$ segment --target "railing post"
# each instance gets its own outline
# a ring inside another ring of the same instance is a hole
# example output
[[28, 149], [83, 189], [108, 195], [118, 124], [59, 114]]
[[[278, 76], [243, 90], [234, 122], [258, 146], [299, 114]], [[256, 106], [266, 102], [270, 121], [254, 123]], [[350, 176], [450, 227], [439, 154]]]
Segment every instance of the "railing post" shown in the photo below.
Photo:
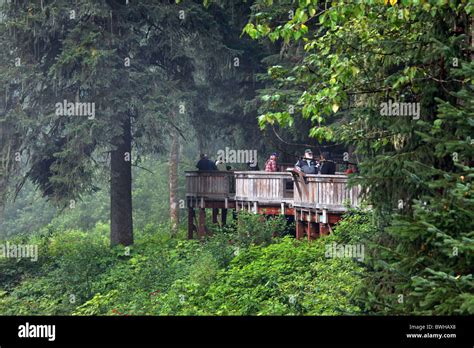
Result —
[[296, 232], [296, 239], [300, 240], [301, 239], [303, 238], [304, 234], [304, 223], [300, 220], [302, 217], [303, 216], [301, 210], [300, 213], [302, 215], [298, 215], [298, 213], [296, 209], [295, 210], [295, 214]]

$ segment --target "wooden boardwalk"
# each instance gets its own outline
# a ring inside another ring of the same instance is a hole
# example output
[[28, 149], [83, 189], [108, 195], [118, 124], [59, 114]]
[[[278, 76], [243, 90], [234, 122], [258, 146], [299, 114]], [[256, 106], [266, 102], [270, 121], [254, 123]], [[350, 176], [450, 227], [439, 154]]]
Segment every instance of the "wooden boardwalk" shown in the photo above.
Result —
[[360, 186], [349, 187], [347, 175], [306, 175], [305, 180], [296, 178], [289, 172], [239, 171], [188, 171], [186, 175], [186, 193], [188, 212], [188, 238], [193, 238], [195, 231], [200, 238], [205, 237], [207, 229], [205, 223], [205, 209], [212, 209], [212, 223], [218, 223], [219, 210], [222, 225], [226, 224], [227, 209], [244, 210], [258, 214], [271, 215], [282, 215], [293, 217], [296, 225], [296, 237], [311, 239], [330, 233], [334, 224], [341, 219], [342, 214], [347, 211], [347, 206], [356, 207], [360, 204]]

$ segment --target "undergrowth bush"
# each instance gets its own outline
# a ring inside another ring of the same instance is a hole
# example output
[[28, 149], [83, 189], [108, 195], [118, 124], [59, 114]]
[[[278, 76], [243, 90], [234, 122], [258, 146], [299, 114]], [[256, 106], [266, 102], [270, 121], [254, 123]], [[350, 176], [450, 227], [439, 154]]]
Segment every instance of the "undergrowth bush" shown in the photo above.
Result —
[[354, 213], [338, 224], [333, 235], [310, 242], [298, 241], [288, 236], [282, 237], [289, 230], [284, 218], [267, 219], [254, 214], [240, 214], [239, 223], [213, 229], [213, 235], [201, 241], [172, 238], [164, 225], [155, 230], [150, 226], [136, 233], [136, 243], [131, 247], [109, 247], [108, 226], [100, 223], [92, 230], [87, 232], [74, 230], [58, 231], [48, 228], [33, 236], [18, 236], [10, 242], [38, 244], [39, 257], [37, 261], [0, 259], [0, 314], [5, 315], [272, 315], [331, 315], [359, 313], [359, 308], [351, 299], [350, 294], [359, 281], [364, 270], [361, 264], [349, 258], [326, 258], [325, 251], [328, 243], [344, 243], [361, 241], [370, 230], [368, 218]]

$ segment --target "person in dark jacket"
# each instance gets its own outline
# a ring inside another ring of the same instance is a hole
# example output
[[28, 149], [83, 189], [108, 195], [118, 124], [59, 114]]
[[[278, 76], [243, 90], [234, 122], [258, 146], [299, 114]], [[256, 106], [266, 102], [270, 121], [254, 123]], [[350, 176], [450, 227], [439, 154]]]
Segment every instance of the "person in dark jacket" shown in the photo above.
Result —
[[247, 170], [252, 171], [257, 171], [261, 170], [259, 168], [258, 162], [255, 160], [245, 163], [247, 164]]
[[317, 168], [318, 166], [316, 162], [313, 158], [313, 154], [311, 150], [312, 149], [306, 149], [304, 155], [304, 157], [297, 162], [295, 166], [296, 168], [306, 174], [317, 174]]
[[322, 152], [320, 158], [321, 156], [320, 167], [320, 174], [330, 175], [334, 175], [336, 170], [336, 166], [335, 162], [331, 160], [331, 154], [328, 152]]
[[217, 170], [217, 167], [214, 161], [209, 160], [206, 154], [202, 154], [200, 155], [200, 159], [198, 162], [196, 166], [200, 171], [208, 171]]

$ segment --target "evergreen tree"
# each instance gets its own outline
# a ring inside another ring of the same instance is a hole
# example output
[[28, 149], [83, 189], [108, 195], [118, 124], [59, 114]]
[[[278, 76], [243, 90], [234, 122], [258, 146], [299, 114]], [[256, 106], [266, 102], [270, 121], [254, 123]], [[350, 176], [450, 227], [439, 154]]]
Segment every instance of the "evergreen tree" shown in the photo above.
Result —
[[[1, 34], [12, 54], [23, 62], [14, 68], [10, 61], [6, 66], [16, 73], [19, 97], [15, 108], [21, 108], [20, 124], [27, 130], [21, 135], [25, 144], [24, 155], [30, 158], [27, 175], [50, 198], [59, 204], [72, 207], [83, 192], [94, 192], [93, 178], [110, 164], [111, 202], [111, 243], [128, 245], [133, 242], [131, 190], [131, 162], [146, 154], [165, 150], [167, 135], [199, 110], [199, 102], [195, 92], [203, 81], [217, 81], [226, 62], [230, 61], [233, 53], [223, 44], [223, 36], [215, 29], [218, 25], [217, 19], [198, 2], [181, 3], [146, 1], [132, 4], [127, 1], [102, 1], [91, 3], [87, 1], [43, 1], [39, 3], [17, 1], [3, 4], [4, 19]], [[73, 117], [63, 110], [58, 110], [64, 100], [68, 102], [84, 102], [94, 106], [95, 114], [88, 117]], [[175, 122], [170, 118], [173, 112], [184, 118]]]
[[[246, 32], [255, 39], [266, 38], [288, 44], [304, 42], [304, 58], [290, 70], [275, 66], [268, 71], [277, 73], [278, 81], [285, 79], [300, 87], [298, 101], [302, 117], [311, 120], [310, 135], [320, 140], [342, 142], [354, 148], [360, 159], [360, 175], [353, 181], [363, 186], [367, 201], [373, 206], [379, 231], [372, 239], [369, 285], [362, 290], [363, 301], [370, 299], [368, 309], [398, 313], [472, 313], [472, 274], [472, 260], [469, 256], [472, 246], [472, 207], [471, 194], [472, 148], [466, 148], [472, 129], [472, 86], [471, 49], [468, 44], [470, 17], [473, 7], [471, 2], [399, 1], [324, 2], [310, 1], [295, 4], [287, 3], [287, 10], [295, 13], [292, 19], [281, 22], [274, 19], [271, 2], [258, 0], [259, 10], [246, 27]], [[271, 110], [259, 116], [262, 123], [292, 127], [300, 113], [290, 114], [284, 101], [279, 111]], [[402, 104], [420, 108], [404, 114], [400, 108]], [[393, 114], [386, 112], [387, 105], [397, 104], [398, 111]], [[452, 296], [440, 304], [444, 292]], [[278, 98], [276, 94], [265, 97], [271, 101]]]
[[[464, 82], [457, 91], [452, 91], [452, 95], [456, 98], [454, 103], [438, 99], [438, 111], [436, 120], [427, 126], [427, 130], [419, 133], [424, 142], [433, 149], [436, 165], [425, 170], [430, 177], [426, 182], [429, 191], [414, 200], [412, 214], [402, 214], [395, 216], [393, 221], [383, 234], [377, 237], [377, 241], [386, 247], [374, 249], [376, 254], [372, 256], [375, 276], [370, 279], [370, 292], [368, 308], [374, 311], [385, 311], [389, 313], [408, 313], [429, 315], [474, 314], [474, 282], [472, 276], [472, 270], [474, 266], [474, 242], [473, 238], [474, 204], [472, 181], [474, 174], [473, 162], [474, 154], [471, 137], [473, 133], [474, 105], [474, 86], [471, 79], [474, 74], [474, 62], [462, 62], [461, 68], [452, 69], [452, 76]], [[441, 165], [448, 158], [452, 158], [453, 168], [447, 168]]]

